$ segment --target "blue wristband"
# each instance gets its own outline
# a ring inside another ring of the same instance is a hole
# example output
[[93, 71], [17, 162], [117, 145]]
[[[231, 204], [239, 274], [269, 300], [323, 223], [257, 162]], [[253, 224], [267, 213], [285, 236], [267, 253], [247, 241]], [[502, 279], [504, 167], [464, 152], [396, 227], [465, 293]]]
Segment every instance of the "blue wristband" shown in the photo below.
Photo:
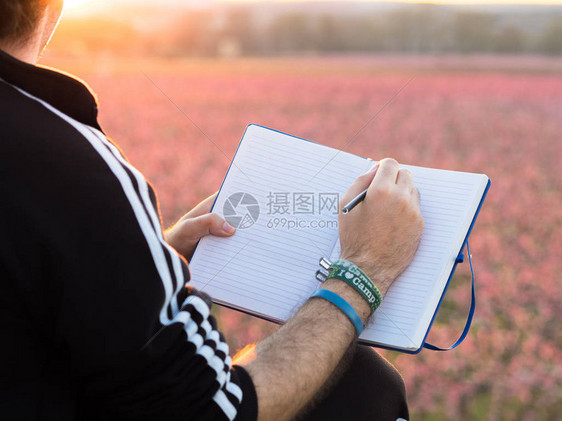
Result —
[[359, 315], [355, 309], [344, 299], [335, 293], [326, 289], [317, 289], [310, 297], [319, 297], [324, 299], [330, 302], [340, 309], [349, 319], [355, 327], [358, 336], [360, 335], [363, 329], [363, 324], [361, 319]]

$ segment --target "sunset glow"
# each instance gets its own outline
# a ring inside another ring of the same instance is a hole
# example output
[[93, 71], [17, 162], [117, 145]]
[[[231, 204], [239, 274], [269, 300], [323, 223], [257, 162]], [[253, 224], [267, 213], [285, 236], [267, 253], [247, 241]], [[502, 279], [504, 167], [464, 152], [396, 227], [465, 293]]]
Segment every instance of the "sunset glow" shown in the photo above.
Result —
[[88, 3], [90, 3], [94, 0], [65, 0], [64, 3], [64, 8], [67, 10], [75, 9], [83, 6], [87, 4]]

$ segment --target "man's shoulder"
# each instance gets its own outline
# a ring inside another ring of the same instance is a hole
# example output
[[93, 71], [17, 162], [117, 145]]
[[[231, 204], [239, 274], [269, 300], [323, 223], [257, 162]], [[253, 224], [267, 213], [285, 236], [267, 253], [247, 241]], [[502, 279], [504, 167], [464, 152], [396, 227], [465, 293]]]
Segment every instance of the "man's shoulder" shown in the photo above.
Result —
[[86, 137], [93, 135], [93, 129], [72, 119], [49, 104], [22, 91], [11, 85], [0, 81], [0, 156], [0, 160], [10, 167], [15, 171], [24, 171], [28, 172], [41, 171], [66, 172], [69, 176], [83, 173], [92, 167], [103, 165], [102, 161]]
[[120, 182], [110, 165], [121, 166], [119, 153], [114, 147], [110, 152], [110, 145], [101, 132], [75, 120], [46, 103], [27, 94], [9, 85], [0, 82], [0, 196], [11, 198], [10, 203], [3, 206], [3, 211], [23, 212], [29, 214], [41, 211], [55, 219], [71, 211], [83, 214], [88, 213], [91, 217], [92, 209], [109, 209], [113, 212], [130, 209]]
[[[47, 138], [53, 139], [59, 135], [77, 135], [70, 125], [59, 115], [48, 107], [50, 105], [42, 101], [7, 83], [0, 82], [0, 132], [4, 141], [2, 147], [30, 147], [35, 139], [39, 140]], [[56, 143], [54, 141], [51, 146], [56, 147]], [[19, 140], [25, 140], [24, 144]]]

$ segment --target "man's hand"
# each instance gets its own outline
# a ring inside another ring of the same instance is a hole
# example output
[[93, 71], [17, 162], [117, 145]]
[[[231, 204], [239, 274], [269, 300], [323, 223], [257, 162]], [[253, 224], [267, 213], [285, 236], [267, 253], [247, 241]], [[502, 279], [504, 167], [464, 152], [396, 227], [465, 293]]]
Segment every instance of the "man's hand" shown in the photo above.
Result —
[[339, 230], [341, 246], [341, 258], [349, 260], [359, 266], [371, 279], [384, 296], [394, 280], [404, 271], [411, 261], [418, 247], [424, 227], [424, 221], [420, 212], [420, 200], [418, 191], [413, 184], [412, 173], [408, 169], [400, 168], [398, 163], [392, 159], [383, 159], [373, 169], [357, 178], [341, 199], [340, 209], [364, 190], [368, 188], [366, 198], [347, 214], [339, 214]]
[[216, 214], [209, 213], [217, 194], [217, 192], [200, 203], [193, 209], [185, 215], [175, 224], [164, 233], [167, 242], [188, 260], [190, 260], [197, 244], [200, 239], [205, 236], [210, 234], [221, 237], [227, 237], [235, 234], [235, 228], [226, 222], [223, 218]]

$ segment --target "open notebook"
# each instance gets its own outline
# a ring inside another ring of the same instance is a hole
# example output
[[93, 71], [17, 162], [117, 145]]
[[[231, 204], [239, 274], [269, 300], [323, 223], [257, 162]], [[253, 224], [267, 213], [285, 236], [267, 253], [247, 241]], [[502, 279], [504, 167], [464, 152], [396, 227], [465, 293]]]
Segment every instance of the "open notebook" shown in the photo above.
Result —
[[[237, 233], [230, 238], [206, 237], [201, 240], [190, 263], [193, 286], [209, 294], [217, 303], [277, 322], [287, 321], [319, 285], [315, 275], [320, 257], [338, 258], [339, 254], [337, 219], [337, 201], [357, 176], [367, 171], [373, 164], [371, 160], [256, 125], [249, 125], [246, 130], [211, 211], [221, 215], [238, 228]], [[407, 352], [420, 351], [452, 272], [457, 258], [469, 233], [489, 185], [487, 175], [405, 166], [412, 170], [415, 184], [421, 193], [421, 209], [426, 225], [419, 248], [410, 266], [393, 284], [371, 322], [359, 337], [363, 342]]]

